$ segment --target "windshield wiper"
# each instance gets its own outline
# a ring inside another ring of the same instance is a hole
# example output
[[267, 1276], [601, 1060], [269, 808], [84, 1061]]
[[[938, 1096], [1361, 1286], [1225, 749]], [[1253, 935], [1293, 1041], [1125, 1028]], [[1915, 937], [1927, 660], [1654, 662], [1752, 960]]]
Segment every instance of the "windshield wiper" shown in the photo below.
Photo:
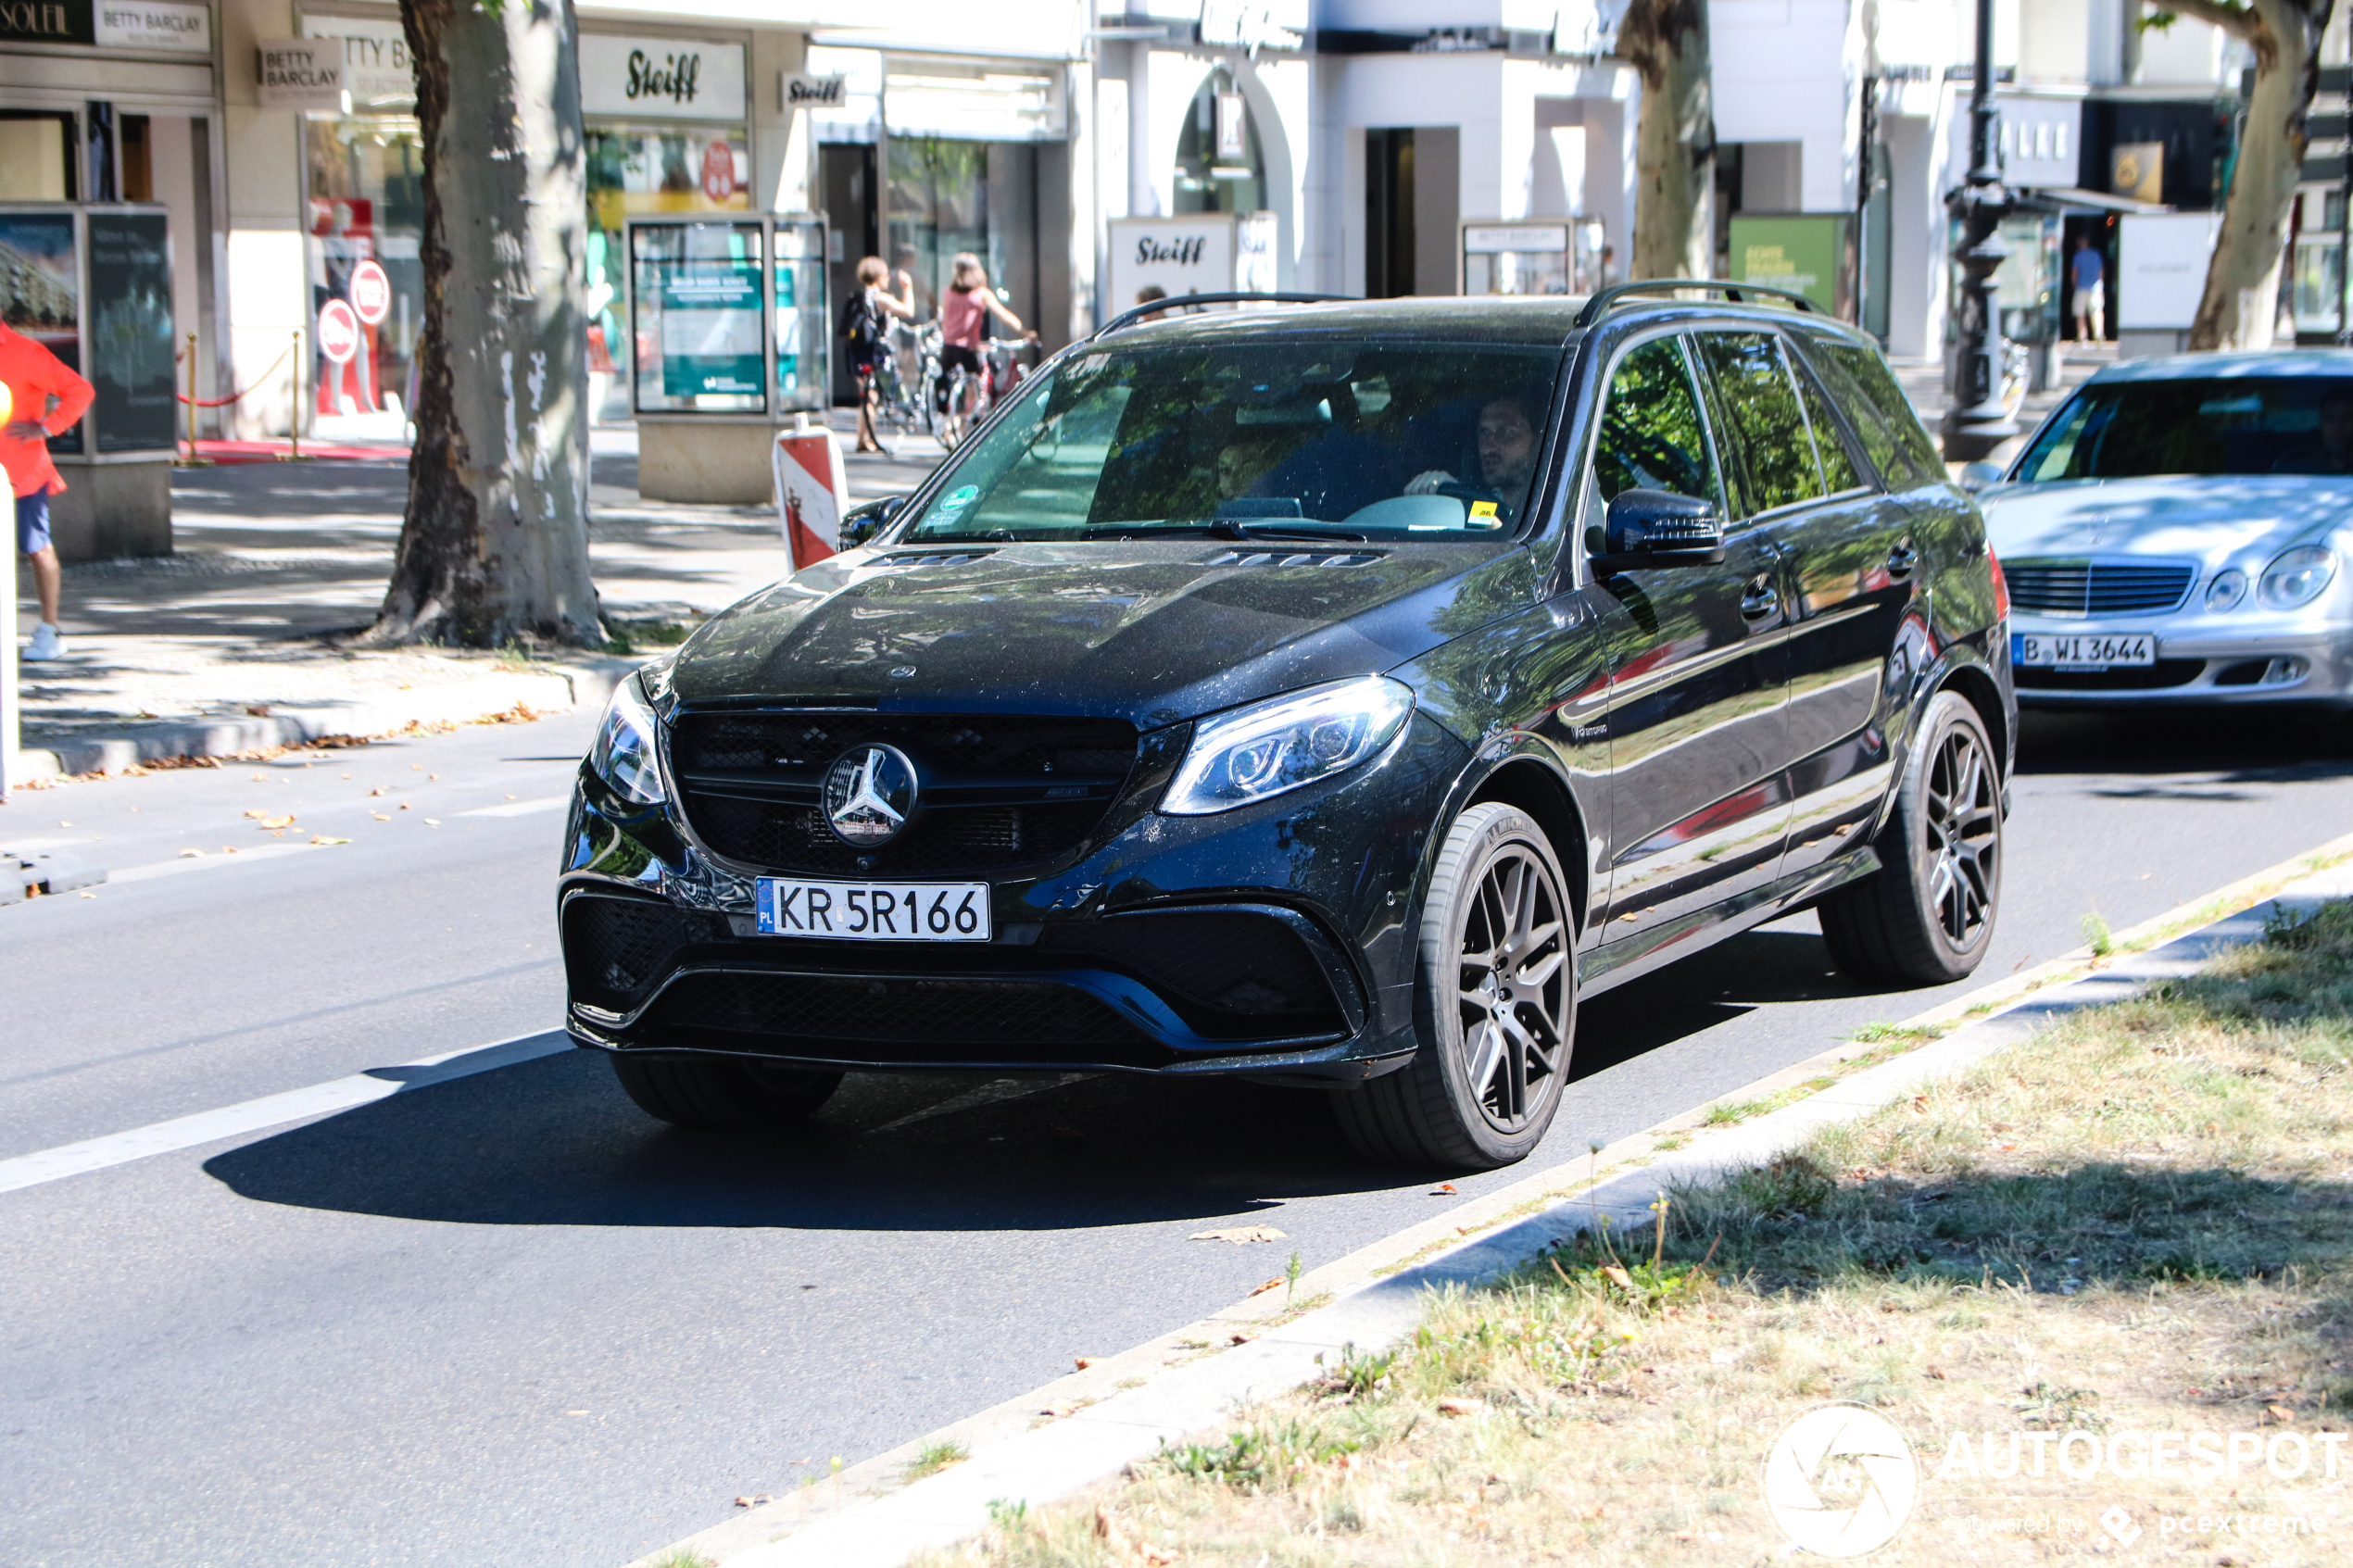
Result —
[[1365, 542], [1366, 535], [1335, 528], [1301, 524], [1258, 521], [1245, 523], [1230, 519], [1217, 519], [1205, 525], [1211, 535], [1244, 541], [1268, 541], [1284, 539]]

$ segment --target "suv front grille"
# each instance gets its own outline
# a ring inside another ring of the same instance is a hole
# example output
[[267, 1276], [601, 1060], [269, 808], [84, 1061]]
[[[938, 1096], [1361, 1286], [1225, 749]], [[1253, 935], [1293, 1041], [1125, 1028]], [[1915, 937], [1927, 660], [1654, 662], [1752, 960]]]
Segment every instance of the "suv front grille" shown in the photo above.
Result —
[[628, 1010], [676, 967], [682, 954], [692, 945], [727, 941], [731, 933], [724, 917], [648, 900], [584, 895], [571, 898], [562, 909], [562, 947], [573, 999], [616, 1011]]
[[2195, 562], [2128, 558], [2003, 561], [2003, 568], [2014, 608], [2043, 614], [2092, 616], [2169, 612], [2182, 603], [2197, 573]]
[[[686, 821], [714, 852], [775, 871], [902, 876], [989, 872], [1065, 855], [1085, 842], [1121, 791], [1136, 761], [1138, 733], [1124, 721], [964, 715], [920, 716], [806, 710], [754, 713], [688, 713], [678, 718], [672, 734], [672, 763]], [[896, 839], [875, 849], [856, 849], [834, 837], [820, 809], [824, 775], [839, 756], [863, 743], [896, 746], [915, 766], [920, 786], [915, 817]]]

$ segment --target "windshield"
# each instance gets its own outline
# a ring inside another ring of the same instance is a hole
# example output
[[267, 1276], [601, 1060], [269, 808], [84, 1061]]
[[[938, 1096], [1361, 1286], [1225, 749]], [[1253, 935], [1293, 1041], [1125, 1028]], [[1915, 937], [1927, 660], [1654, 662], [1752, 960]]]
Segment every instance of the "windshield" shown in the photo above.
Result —
[[2038, 437], [2015, 472], [2021, 483], [2171, 475], [2353, 474], [2353, 378], [2298, 375], [2268, 377], [2237, 376], [2120, 383], [2087, 386], [2076, 395]]
[[1075, 356], [1033, 381], [1014, 408], [960, 457], [906, 536], [911, 541], [1153, 537], [1494, 539], [1516, 529], [1534, 483], [1560, 355], [1556, 349], [1290, 340], [1096, 349]]

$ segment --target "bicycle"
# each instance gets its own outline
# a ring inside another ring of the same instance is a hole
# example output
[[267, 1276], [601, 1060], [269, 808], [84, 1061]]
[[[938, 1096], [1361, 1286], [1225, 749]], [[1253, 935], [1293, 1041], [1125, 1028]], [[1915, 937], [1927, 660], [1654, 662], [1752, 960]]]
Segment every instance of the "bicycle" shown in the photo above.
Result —
[[930, 424], [925, 407], [918, 402], [900, 369], [900, 346], [898, 340], [906, 329], [893, 322], [884, 351], [872, 371], [864, 377], [864, 394], [868, 408], [868, 422], [875, 442], [887, 458], [897, 457], [898, 438]]
[[946, 412], [940, 435], [943, 445], [952, 449], [1000, 398], [1011, 394], [1019, 384], [1026, 369], [1014, 361], [1015, 352], [1035, 347], [1033, 341], [1000, 339], [992, 335], [985, 340], [980, 354], [982, 371], [976, 376], [961, 366], [948, 373]]

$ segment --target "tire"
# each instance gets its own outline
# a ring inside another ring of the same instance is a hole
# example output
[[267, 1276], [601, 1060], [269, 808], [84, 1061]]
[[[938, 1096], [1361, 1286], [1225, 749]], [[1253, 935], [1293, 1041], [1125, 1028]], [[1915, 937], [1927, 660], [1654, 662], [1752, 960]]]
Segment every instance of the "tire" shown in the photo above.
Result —
[[1935, 696], [1928, 709], [1890, 821], [1875, 845], [1882, 863], [1879, 872], [1828, 895], [1818, 908], [1823, 935], [1838, 968], [1855, 979], [1872, 983], [1929, 985], [1956, 982], [1975, 971], [1989, 947], [1999, 907], [2003, 846], [2000, 774], [1991, 740], [1975, 709], [1964, 696], [1949, 689]]
[[1487, 802], [1468, 808], [1453, 824], [1437, 861], [1422, 922], [1416, 1003], [1419, 1048], [1409, 1066], [1330, 1098], [1342, 1131], [1360, 1154], [1383, 1163], [1462, 1170], [1488, 1170], [1521, 1160], [1541, 1142], [1558, 1108], [1570, 1064], [1576, 1011], [1574, 914], [1558, 859], [1537, 822], [1516, 808]]
[[843, 1079], [842, 1073], [796, 1069], [752, 1060], [614, 1054], [610, 1059], [622, 1087], [641, 1109], [660, 1120], [686, 1127], [739, 1130], [773, 1130], [802, 1121], [830, 1098]]

